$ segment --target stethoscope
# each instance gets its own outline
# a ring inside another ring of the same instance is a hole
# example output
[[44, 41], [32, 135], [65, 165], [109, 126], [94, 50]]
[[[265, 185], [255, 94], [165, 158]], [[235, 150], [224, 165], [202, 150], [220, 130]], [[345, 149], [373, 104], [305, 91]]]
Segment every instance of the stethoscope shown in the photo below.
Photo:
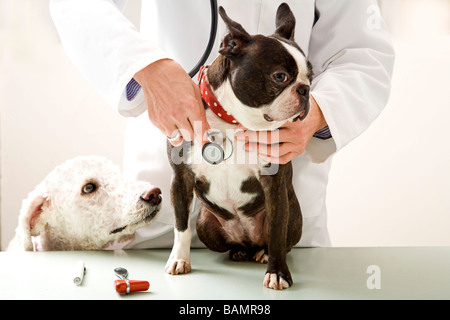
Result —
[[217, 0], [210, 0], [211, 16], [211, 23], [209, 39], [207, 45], [203, 54], [197, 63], [192, 70], [188, 73], [191, 78], [192, 78], [199, 72], [200, 68], [204, 65], [208, 58], [212, 50], [215, 40], [217, 31], [218, 19], [218, 9]]
[[[220, 130], [212, 129], [207, 131], [208, 141], [202, 148], [202, 156], [206, 162], [216, 165], [231, 157], [233, 150], [233, 143], [229, 137], [225, 137], [225, 139], [220, 139], [221, 134]], [[196, 75], [207, 60], [212, 50], [216, 38], [218, 19], [218, 9], [217, 0], [210, 0], [211, 16], [211, 23], [209, 40], [203, 54], [195, 66], [188, 74], [192, 78]], [[223, 140], [223, 144], [222, 142], [218, 140]]]
[[227, 136], [223, 137], [221, 131], [217, 129], [211, 129], [207, 131], [207, 133], [209, 142], [204, 145], [202, 149], [202, 156], [205, 161], [209, 163], [214, 165], [218, 164], [231, 157], [233, 153], [233, 141]]

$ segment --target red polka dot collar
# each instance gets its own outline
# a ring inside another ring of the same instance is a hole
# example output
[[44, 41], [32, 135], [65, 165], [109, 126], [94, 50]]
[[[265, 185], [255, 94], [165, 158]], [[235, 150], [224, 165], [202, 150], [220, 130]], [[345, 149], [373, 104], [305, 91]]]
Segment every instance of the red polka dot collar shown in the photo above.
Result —
[[220, 118], [225, 121], [232, 124], [238, 124], [238, 121], [229, 113], [223, 108], [213, 93], [208, 82], [207, 81], [205, 75], [205, 71], [208, 66], [201, 66], [198, 77], [200, 84], [200, 88], [202, 97], [207, 104], [210, 109]]

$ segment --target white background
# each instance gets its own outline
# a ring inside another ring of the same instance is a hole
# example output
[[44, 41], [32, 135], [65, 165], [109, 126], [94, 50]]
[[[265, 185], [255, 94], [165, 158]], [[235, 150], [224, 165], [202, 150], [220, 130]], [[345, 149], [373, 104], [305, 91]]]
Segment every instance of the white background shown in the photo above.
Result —
[[[397, 56], [390, 102], [382, 114], [369, 129], [335, 156], [331, 172], [328, 193], [329, 231], [334, 246], [431, 246], [450, 245], [450, 145], [448, 141], [450, 112], [450, 0], [391, 0], [382, 2], [382, 12], [390, 28]], [[126, 120], [115, 113], [85, 81], [65, 55], [48, 13], [48, 2], [35, 0], [0, 0], [0, 135], [1, 205], [0, 218], [1, 248], [5, 249], [13, 236], [22, 199], [58, 164], [77, 155], [96, 154], [106, 156], [120, 166], [123, 162], [123, 137]], [[138, 7], [127, 6], [126, 14], [136, 21]]]

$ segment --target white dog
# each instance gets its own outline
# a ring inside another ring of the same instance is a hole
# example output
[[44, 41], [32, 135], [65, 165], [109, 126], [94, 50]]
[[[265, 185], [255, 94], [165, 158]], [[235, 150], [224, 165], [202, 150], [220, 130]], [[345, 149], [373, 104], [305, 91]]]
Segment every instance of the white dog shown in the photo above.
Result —
[[32, 251], [67, 250], [91, 250], [114, 249], [123, 247], [134, 239], [135, 230], [149, 224], [158, 212], [161, 206], [161, 190], [146, 182], [126, 181], [121, 175], [119, 169], [110, 161], [102, 157], [94, 156], [85, 156], [69, 160], [58, 166], [33, 190], [23, 202], [19, 218], [19, 223], [10, 249], [18, 246], [22, 250]]

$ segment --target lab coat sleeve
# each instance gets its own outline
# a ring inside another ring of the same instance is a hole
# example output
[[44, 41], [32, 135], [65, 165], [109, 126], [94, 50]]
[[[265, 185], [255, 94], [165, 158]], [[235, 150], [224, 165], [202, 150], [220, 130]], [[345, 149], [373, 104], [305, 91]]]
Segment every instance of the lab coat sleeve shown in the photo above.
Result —
[[134, 116], [140, 113], [135, 111], [138, 105], [134, 104], [124, 105], [120, 103], [123, 99], [124, 89], [135, 73], [155, 61], [169, 57], [167, 53], [160, 49], [149, 39], [144, 38], [127, 18], [120, 12], [126, 1], [96, 0], [50, 0], [50, 13], [59, 35], [63, 46], [68, 56], [79, 70], [107, 101], [112, 106], [123, 115]]
[[312, 138], [306, 149], [306, 155], [314, 162], [323, 162], [331, 155], [342, 148], [368, 128], [381, 112], [387, 103], [390, 92], [390, 85], [395, 55], [387, 28], [380, 14], [376, 1], [360, 0], [337, 1], [323, 0], [316, 0], [316, 21], [312, 29], [309, 50], [309, 59], [312, 64], [315, 75], [312, 85], [311, 93], [321, 109], [329, 127], [332, 138], [325, 140]]

